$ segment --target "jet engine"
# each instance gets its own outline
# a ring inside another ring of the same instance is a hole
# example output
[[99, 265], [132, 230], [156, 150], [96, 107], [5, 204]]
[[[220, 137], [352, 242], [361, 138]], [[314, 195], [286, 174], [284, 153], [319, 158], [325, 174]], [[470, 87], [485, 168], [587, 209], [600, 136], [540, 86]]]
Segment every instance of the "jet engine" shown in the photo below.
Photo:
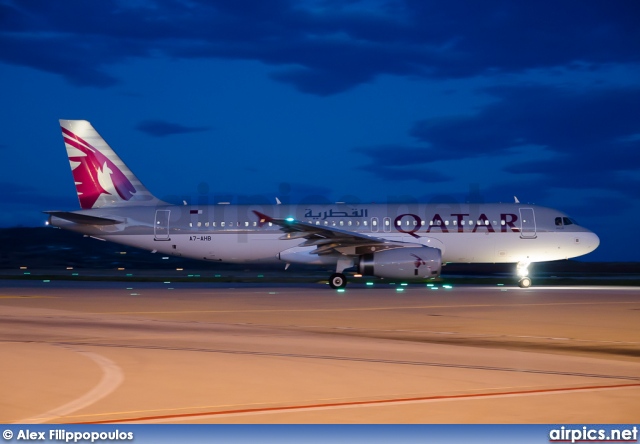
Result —
[[440, 275], [442, 263], [440, 249], [429, 247], [408, 247], [406, 248], [398, 248], [381, 251], [361, 256], [358, 267], [359, 272], [364, 275], [369, 275], [386, 278], [410, 279], [411, 278], [433, 278]]

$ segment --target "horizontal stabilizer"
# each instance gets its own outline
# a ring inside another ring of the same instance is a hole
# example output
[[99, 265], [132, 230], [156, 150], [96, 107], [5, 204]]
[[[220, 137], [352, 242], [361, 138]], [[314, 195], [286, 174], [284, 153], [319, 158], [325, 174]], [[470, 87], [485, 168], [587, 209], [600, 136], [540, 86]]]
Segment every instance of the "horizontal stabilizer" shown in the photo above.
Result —
[[55, 217], [67, 220], [78, 224], [89, 225], [112, 225], [119, 224], [124, 222], [113, 219], [82, 214], [72, 212], [56, 211], [46, 211], [45, 213]]

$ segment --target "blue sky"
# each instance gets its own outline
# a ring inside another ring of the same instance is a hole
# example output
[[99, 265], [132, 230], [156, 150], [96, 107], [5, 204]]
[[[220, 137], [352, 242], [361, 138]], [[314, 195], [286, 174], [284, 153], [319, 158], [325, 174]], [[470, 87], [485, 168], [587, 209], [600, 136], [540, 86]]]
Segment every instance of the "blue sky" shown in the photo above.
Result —
[[424, 0], [181, 1], [173, 0], [32, 1], [0, 0], [0, 113], [4, 136], [0, 144], [1, 226], [40, 226], [45, 220], [42, 210], [78, 208], [57, 119], [88, 119], [156, 196], [176, 202], [266, 199], [289, 201], [460, 201], [508, 202], [514, 198], [566, 211], [601, 237], [601, 246], [585, 260], [640, 261], [640, 252], [629, 232], [640, 218], [640, 6], [637, 1], [443, 2]]

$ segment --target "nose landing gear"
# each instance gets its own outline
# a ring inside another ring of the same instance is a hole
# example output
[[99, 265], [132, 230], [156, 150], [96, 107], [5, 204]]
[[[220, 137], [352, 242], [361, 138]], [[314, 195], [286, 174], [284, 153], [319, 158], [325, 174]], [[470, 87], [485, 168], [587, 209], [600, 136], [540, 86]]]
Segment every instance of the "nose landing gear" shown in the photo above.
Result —
[[530, 277], [528, 277], [528, 267], [530, 264], [530, 262], [519, 262], [517, 265], [517, 274], [519, 278], [518, 284], [520, 288], [528, 288], [532, 285], [532, 281]]

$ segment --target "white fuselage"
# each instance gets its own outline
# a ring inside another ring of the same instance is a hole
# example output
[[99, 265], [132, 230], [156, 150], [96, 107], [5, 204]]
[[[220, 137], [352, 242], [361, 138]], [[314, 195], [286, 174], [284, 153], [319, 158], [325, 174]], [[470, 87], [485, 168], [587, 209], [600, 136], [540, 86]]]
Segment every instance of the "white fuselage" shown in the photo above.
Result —
[[261, 225], [253, 211], [267, 212], [274, 217], [291, 218], [314, 225], [359, 233], [368, 236], [438, 248], [442, 252], [442, 262], [489, 263], [525, 263], [572, 258], [586, 254], [597, 248], [599, 241], [597, 235], [578, 225], [563, 213], [553, 209], [524, 204], [334, 204], [330, 205], [242, 205], [113, 207], [78, 211], [74, 213], [117, 219], [120, 223], [109, 225], [92, 225], [75, 223], [53, 216], [50, 221], [52, 225], [111, 241], [167, 254], [203, 260], [235, 263], [283, 261], [293, 263], [334, 264], [341, 258], [339, 254], [318, 255], [311, 253], [315, 247], [298, 247], [305, 240], [298, 238], [288, 239], [278, 226], [268, 223]]

